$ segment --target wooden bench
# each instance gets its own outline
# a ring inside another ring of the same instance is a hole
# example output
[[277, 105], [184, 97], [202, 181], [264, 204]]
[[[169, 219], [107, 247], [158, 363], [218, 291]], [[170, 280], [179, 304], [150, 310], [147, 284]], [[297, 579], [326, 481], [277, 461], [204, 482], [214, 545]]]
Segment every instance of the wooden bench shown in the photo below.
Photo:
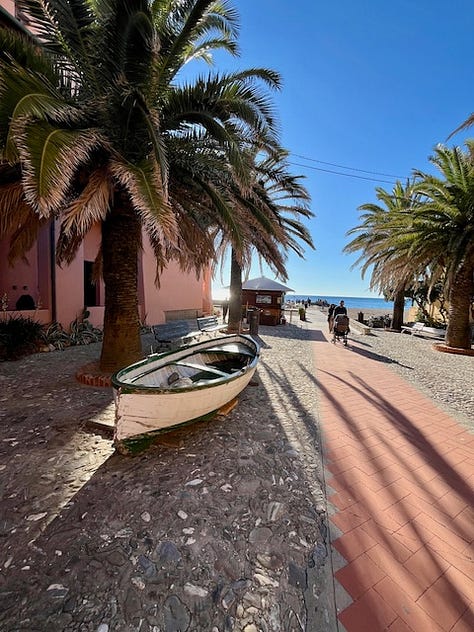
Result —
[[401, 329], [401, 333], [408, 333], [411, 335], [413, 335], [422, 330], [424, 326], [424, 324], [419, 322], [417, 322], [410, 326], [402, 326]]
[[422, 337], [426, 337], [438, 339], [444, 339], [447, 331], [443, 329], [430, 327], [420, 322], [416, 322], [411, 326], [403, 326], [401, 329], [401, 333], [408, 333], [411, 335], [417, 335]]
[[195, 338], [196, 332], [193, 332], [189, 322], [182, 320], [178, 320], [162, 324], [152, 326], [152, 330], [154, 335], [155, 341], [158, 343], [156, 351], [166, 348], [178, 347], [189, 343]]
[[226, 328], [226, 324], [219, 324], [217, 316], [208, 316], [197, 318], [197, 323], [199, 331], [206, 333], [210, 333], [221, 330]]

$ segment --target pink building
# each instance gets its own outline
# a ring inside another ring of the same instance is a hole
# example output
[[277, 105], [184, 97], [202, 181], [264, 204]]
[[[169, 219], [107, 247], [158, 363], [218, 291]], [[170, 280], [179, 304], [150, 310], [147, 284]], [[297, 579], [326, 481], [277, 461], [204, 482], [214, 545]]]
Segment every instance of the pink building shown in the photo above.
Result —
[[[100, 226], [95, 226], [86, 237], [71, 265], [60, 267], [55, 264], [55, 245], [58, 232], [56, 223], [52, 223], [42, 230], [36, 243], [27, 255], [25, 261], [17, 261], [12, 268], [7, 262], [8, 240], [0, 240], [0, 298], [5, 297], [8, 313], [20, 313], [45, 323], [56, 321], [66, 327], [86, 309], [90, 312], [89, 320], [96, 326], [102, 326], [104, 310], [104, 283], [92, 284], [92, 268], [100, 243]], [[161, 276], [159, 290], [155, 284], [155, 258], [147, 239], [144, 235], [144, 247], [139, 259], [139, 307], [141, 321], [151, 325], [181, 318], [191, 318], [211, 313], [212, 306], [210, 269], [200, 276], [181, 272], [177, 264], [171, 263]], [[15, 2], [8, 0], [0, 0], [0, 28], [24, 28], [15, 13]], [[32, 303], [32, 309], [22, 310], [24, 301]], [[22, 298], [17, 309], [17, 302], [22, 296], [28, 299]]]

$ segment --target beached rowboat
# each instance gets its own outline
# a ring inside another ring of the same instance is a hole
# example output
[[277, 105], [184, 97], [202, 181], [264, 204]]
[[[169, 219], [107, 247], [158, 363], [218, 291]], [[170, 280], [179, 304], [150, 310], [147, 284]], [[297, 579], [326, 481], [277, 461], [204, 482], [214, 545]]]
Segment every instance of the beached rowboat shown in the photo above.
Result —
[[178, 425], [203, 418], [213, 413], [236, 397], [247, 385], [255, 372], [259, 354], [259, 346], [250, 336], [236, 334], [209, 339], [165, 353], [151, 355], [145, 359], [118, 371], [112, 377], [116, 410], [114, 440], [119, 451], [126, 453], [142, 447], [158, 432]]

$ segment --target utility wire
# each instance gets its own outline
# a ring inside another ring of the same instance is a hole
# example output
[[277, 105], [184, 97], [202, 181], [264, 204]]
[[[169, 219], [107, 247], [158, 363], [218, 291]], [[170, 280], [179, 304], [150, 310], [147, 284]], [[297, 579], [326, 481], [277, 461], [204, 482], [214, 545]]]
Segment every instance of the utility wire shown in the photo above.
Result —
[[331, 166], [341, 168], [348, 170], [360, 172], [374, 175], [378, 175], [388, 177], [405, 180], [407, 177], [396, 175], [373, 171], [350, 167], [338, 164], [315, 159], [311, 158], [301, 155], [295, 154], [291, 154], [297, 157], [309, 161]]
[[361, 176], [354, 174], [340, 172], [333, 170], [326, 169], [289, 161], [289, 164], [302, 167], [308, 169], [320, 171], [337, 175], [369, 181], [391, 184], [393, 185], [397, 183], [394, 181], [390, 181], [377, 178], [373, 178], [369, 177]]

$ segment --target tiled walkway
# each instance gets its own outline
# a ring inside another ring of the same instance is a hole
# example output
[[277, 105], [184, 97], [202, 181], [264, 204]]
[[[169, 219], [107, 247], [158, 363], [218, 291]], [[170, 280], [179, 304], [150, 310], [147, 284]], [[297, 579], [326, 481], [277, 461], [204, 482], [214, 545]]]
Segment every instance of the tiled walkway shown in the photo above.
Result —
[[[335, 571], [340, 628], [349, 632], [409, 631], [416, 632], [474, 632], [474, 546], [474, 437], [381, 362], [369, 355], [361, 337], [347, 348], [321, 341], [315, 342], [316, 374], [320, 392], [320, 413], [323, 433], [329, 500], [335, 512], [331, 516], [335, 557], [344, 557], [344, 563]], [[346, 596], [344, 600], [338, 598], [338, 591]]]

